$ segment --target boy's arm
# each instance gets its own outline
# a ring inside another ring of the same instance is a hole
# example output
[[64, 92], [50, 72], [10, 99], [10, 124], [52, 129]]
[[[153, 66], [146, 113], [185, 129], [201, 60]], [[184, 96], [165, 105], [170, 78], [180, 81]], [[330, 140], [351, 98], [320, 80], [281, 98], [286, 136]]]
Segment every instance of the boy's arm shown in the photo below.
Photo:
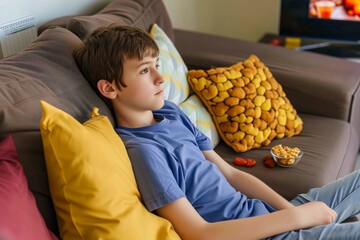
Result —
[[250, 198], [254, 198], [262, 200], [278, 210], [293, 207], [293, 205], [277, 193], [263, 182], [257, 178], [247, 173], [237, 169], [233, 167], [223, 160], [215, 151], [211, 150], [202, 151], [206, 159], [216, 164], [228, 181], [234, 188], [244, 194]]
[[334, 211], [321, 202], [311, 202], [298, 206], [255, 217], [211, 223], [206, 222], [196, 211], [186, 198], [181, 198], [160, 208], [156, 211], [158, 215], [170, 221], [181, 238], [185, 240], [190, 240], [194, 239], [199, 240], [221, 240], [225, 239], [229, 240], [236, 239], [261, 239], [279, 234], [288, 231], [311, 227], [319, 225], [331, 223], [336, 217]]

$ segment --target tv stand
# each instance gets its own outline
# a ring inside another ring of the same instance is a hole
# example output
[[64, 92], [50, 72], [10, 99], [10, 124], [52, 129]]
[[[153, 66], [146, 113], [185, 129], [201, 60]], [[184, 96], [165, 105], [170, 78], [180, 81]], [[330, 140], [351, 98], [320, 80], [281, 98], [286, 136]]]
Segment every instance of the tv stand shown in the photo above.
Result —
[[335, 44], [331, 43], [326, 46], [320, 46], [320, 47], [304, 49], [304, 51], [307, 51], [319, 53], [343, 58], [360, 58], [360, 44]]
[[[360, 44], [343, 43], [329, 42], [322, 42], [317, 40], [307, 39], [301, 39], [301, 44], [298, 48], [294, 48], [294, 50], [303, 51], [307, 51], [319, 53], [342, 58], [351, 58], [360, 59]], [[258, 42], [265, 43], [280, 46], [285, 46], [285, 38], [277, 35], [268, 33], [263, 36]]]

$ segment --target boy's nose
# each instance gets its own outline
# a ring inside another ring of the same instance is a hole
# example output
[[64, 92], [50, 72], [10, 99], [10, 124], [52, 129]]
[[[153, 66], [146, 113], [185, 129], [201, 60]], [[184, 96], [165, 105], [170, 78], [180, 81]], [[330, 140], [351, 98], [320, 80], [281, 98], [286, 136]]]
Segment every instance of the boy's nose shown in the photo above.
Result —
[[160, 85], [164, 83], [164, 81], [165, 81], [163, 76], [162, 75], [158, 70], [157, 72], [157, 76], [155, 82], [156, 85]]

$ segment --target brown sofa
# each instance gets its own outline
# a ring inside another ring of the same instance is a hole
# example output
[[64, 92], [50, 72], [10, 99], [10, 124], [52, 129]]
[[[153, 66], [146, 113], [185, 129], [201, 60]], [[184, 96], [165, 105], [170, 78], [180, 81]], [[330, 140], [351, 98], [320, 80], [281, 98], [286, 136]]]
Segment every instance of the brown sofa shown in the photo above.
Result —
[[[83, 123], [88, 117], [89, 110], [94, 106], [100, 107], [100, 113], [107, 115], [114, 124], [114, 120], [105, 104], [93, 91], [77, 67], [72, 57], [72, 51], [78, 45], [85, 34], [98, 26], [114, 22], [118, 23], [136, 25], [148, 31], [153, 23], [157, 23], [173, 41], [188, 67], [208, 69], [212, 66], [228, 66], [246, 58], [251, 54], [256, 54], [270, 69], [275, 77], [283, 87], [285, 92], [303, 120], [305, 127], [299, 136], [275, 140], [268, 146], [238, 154], [222, 142], [214, 149], [231, 165], [234, 157], [251, 157], [259, 161], [254, 168], [241, 168], [264, 181], [285, 197], [289, 199], [313, 187], [317, 187], [339, 178], [353, 171], [359, 147], [360, 124], [359, 97], [360, 69], [358, 64], [341, 59], [305, 52], [298, 52], [278, 47], [201, 33], [173, 29], [169, 17], [161, 0], [115, 0], [98, 13], [91, 16], [68, 17], [50, 22], [39, 29], [40, 35], [34, 42], [23, 51], [13, 56], [0, 61], [0, 135], [12, 134], [31, 189], [36, 198], [38, 207], [48, 226], [54, 233], [58, 234], [57, 221], [48, 186], [46, 169], [39, 127], [41, 112], [39, 101], [42, 99], [69, 113]], [[264, 156], [268, 155], [271, 147], [279, 143], [301, 147], [305, 153], [300, 163], [292, 168], [282, 168], [278, 167], [271, 169], [264, 167], [261, 161]], [[63, 27], [49, 27], [53, 25]]]

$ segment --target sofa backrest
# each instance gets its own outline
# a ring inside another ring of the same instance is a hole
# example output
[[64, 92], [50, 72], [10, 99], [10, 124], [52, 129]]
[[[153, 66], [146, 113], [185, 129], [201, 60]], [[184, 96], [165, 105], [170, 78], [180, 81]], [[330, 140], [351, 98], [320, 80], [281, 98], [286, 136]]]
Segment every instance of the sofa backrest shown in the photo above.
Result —
[[107, 115], [114, 122], [110, 111], [104, 103], [91, 88], [79, 70], [72, 56], [72, 51], [81, 41], [76, 35], [63, 28], [53, 28], [45, 31], [29, 46], [25, 50], [18, 54], [0, 61], [0, 135], [12, 134], [19, 156], [28, 180], [29, 187], [35, 195], [39, 209], [48, 225], [49, 229], [56, 233], [57, 225], [53, 207], [49, 192], [41, 137], [39, 129], [39, 124], [42, 113], [39, 100], [44, 100], [69, 113], [81, 122], [87, 120], [93, 106], [98, 106], [101, 113]]
[[174, 32], [170, 18], [162, 0], [114, 0], [104, 7], [103, 9], [96, 13], [88, 16], [65, 16], [53, 19], [38, 27], [39, 36], [42, 32], [51, 27], [56, 26], [67, 28], [73, 32], [81, 38], [82, 38], [90, 31], [101, 25], [107, 25], [113, 23], [122, 23], [126, 25], [134, 25], [149, 32], [150, 29], [153, 23], [157, 23], [166, 33], [169, 38], [174, 42]]
[[164, 30], [171, 40], [174, 40], [174, 34], [171, 22], [163, 2], [162, 0], [114, 0], [97, 13], [90, 16], [78, 16], [70, 19], [66, 28], [73, 32], [81, 38], [82, 38], [88, 33], [100, 26], [109, 25], [113, 23], [136, 26], [148, 32], [149, 32], [153, 23], [156, 23]]

